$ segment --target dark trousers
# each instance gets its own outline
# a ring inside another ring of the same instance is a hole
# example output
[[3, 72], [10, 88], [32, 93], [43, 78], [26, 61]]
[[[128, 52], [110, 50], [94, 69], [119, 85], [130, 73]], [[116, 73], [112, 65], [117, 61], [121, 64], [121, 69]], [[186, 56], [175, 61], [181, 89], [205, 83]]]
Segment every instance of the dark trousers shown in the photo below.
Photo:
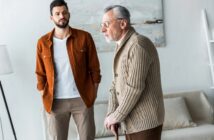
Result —
[[126, 140], [161, 140], [162, 125], [159, 126], [148, 130], [138, 132], [136, 133], [128, 134], [124, 135], [126, 136]]

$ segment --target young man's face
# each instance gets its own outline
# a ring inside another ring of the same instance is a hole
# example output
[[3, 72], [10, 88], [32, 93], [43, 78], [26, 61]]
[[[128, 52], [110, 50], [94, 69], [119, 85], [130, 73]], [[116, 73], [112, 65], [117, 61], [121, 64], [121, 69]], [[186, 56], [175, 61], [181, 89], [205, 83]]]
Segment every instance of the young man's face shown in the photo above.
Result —
[[55, 24], [56, 26], [60, 28], [64, 28], [68, 26], [69, 21], [70, 17], [70, 14], [68, 10], [65, 6], [57, 6], [53, 8], [52, 11], [51, 19]]
[[104, 14], [102, 21], [101, 28], [101, 30], [105, 37], [107, 42], [113, 41], [117, 41], [121, 38], [122, 30], [121, 25], [120, 27], [121, 20], [116, 18], [114, 15], [113, 11], [111, 10]]

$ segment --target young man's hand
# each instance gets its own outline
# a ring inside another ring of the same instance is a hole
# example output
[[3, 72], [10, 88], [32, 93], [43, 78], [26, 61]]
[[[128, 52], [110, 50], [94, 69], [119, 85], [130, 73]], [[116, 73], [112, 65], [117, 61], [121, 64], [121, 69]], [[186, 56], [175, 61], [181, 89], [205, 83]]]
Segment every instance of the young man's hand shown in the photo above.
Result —
[[40, 90], [39, 92], [40, 92], [43, 97], [44, 94], [44, 90]]

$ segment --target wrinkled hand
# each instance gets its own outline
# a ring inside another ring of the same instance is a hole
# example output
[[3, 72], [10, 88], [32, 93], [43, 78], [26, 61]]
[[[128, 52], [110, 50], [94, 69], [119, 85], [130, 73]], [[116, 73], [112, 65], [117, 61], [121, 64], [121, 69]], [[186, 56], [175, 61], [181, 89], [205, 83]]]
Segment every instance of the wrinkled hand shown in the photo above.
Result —
[[104, 123], [105, 128], [107, 129], [111, 129], [111, 125], [113, 125], [117, 123], [115, 119], [111, 117], [111, 115], [107, 117], [106, 116]]
[[116, 136], [118, 136], [118, 131], [119, 125], [118, 124], [114, 124], [110, 126], [110, 129], [112, 133]]

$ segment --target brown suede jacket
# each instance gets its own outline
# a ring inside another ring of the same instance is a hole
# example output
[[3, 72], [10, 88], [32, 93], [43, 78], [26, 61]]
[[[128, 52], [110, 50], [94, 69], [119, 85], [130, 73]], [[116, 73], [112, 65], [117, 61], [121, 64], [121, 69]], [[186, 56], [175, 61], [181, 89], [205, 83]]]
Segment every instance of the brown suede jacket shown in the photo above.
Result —
[[[94, 42], [90, 34], [84, 31], [72, 28], [70, 28], [70, 35], [67, 40], [67, 49], [70, 62], [75, 81], [81, 97], [87, 107], [91, 107], [93, 104], [96, 98], [95, 86], [93, 85], [96, 83], [100, 83], [101, 78], [100, 71], [100, 67], [98, 58]], [[43, 99], [44, 106], [47, 112], [51, 112], [54, 94], [54, 82], [55, 78], [53, 54], [53, 44], [52, 37], [53, 39], [54, 29], [52, 31], [41, 37], [38, 41], [37, 45], [36, 64], [36, 71], [35, 71], [37, 78], [37, 90], [44, 90]]]

